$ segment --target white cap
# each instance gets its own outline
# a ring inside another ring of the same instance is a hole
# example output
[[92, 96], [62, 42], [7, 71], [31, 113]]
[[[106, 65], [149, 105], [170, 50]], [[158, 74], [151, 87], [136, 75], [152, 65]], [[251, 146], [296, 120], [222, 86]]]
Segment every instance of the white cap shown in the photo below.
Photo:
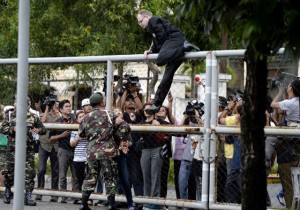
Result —
[[5, 106], [3, 110], [5, 112], [7, 112], [9, 110], [14, 110], [14, 106]]
[[86, 99], [83, 99], [81, 103], [81, 107], [85, 106], [86, 105], [90, 105], [90, 101], [89, 98], [84, 98]]

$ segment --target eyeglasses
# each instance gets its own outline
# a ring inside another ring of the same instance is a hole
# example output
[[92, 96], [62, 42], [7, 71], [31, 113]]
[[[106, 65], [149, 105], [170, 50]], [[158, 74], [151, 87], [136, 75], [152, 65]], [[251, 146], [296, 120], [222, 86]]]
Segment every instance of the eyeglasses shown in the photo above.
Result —
[[140, 20], [139, 19], [138, 24], [141, 24], [143, 21], [145, 17], [145, 16]]

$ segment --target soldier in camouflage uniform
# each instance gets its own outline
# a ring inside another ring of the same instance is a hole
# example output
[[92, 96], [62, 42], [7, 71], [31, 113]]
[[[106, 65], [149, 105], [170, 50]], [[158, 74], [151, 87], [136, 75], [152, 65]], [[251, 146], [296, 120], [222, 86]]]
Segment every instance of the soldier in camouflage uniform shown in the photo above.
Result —
[[[6, 157], [7, 145], [7, 136], [1, 133], [0, 136], [0, 143], [1, 141], [0, 148], [0, 186], [4, 186], [4, 178], [1, 172], [5, 170]], [[12, 106], [5, 106], [2, 113], [0, 126], [1, 126], [3, 119], [6, 115], [10, 114], [14, 109], [14, 107]], [[0, 195], [2, 196], [3, 194], [1, 191]]]
[[80, 125], [78, 133], [80, 137], [84, 137], [88, 139], [87, 152], [87, 160], [89, 168], [90, 169], [83, 183], [82, 190], [82, 204], [79, 210], [90, 210], [87, 203], [90, 195], [95, 189], [97, 178], [100, 173], [99, 169], [101, 169], [101, 176], [105, 184], [108, 201], [108, 209], [112, 210], [116, 209], [115, 204], [116, 182], [118, 174], [117, 171], [117, 164], [116, 159], [119, 154], [119, 151], [116, 143], [113, 137], [114, 132], [118, 129], [119, 124], [124, 121], [120, 118], [114, 118], [112, 113], [105, 110], [105, 99], [101, 93], [95, 93], [90, 98], [90, 103], [94, 110], [86, 115]]
[[[25, 173], [25, 190], [26, 190], [24, 202], [25, 202], [25, 205], [31, 206], [35, 206], [36, 202], [32, 200], [32, 193], [34, 186], [35, 171], [34, 166], [34, 154], [35, 156], [34, 147], [35, 142], [33, 138], [32, 133], [45, 134], [46, 130], [44, 126], [40, 120], [39, 117], [29, 112], [29, 110], [31, 104], [29, 96], [27, 100], [28, 104], [27, 118], [26, 120], [27, 126], [27, 130], [26, 143], [26, 161], [25, 168], [26, 166]], [[15, 111], [11, 113], [11, 115], [6, 117], [3, 122], [0, 128], [0, 132], [8, 136], [8, 144], [7, 149], [6, 164], [4, 172], [2, 172], [5, 178], [4, 183], [5, 187], [5, 191], [3, 200], [5, 204], [9, 204], [11, 199], [11, 187], [13, 186], [14, 176], [15, 149], [16, 120], [16, 99], [14, 102]]]

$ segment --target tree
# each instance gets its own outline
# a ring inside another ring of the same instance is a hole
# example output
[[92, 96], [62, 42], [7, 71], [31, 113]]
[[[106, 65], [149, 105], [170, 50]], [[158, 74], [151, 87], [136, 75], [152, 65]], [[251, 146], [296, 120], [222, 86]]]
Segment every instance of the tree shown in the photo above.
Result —
[[[97, 55], [126, 54], [140, 53], [149, 42], [150, 37], [147, 38], [140, 30], [135, 18], [136, 8], [136, 0], [126, 0], [121, 3], [116, 0], [88, 0], [84, 1], [76, 0], [56, 0], [52, 1], [36, 0], [32, 0], [30, 11], [31, 16], [30, 23], [30, 57], [45, 57]], [[1, 32], [0, 37], [0, 57], [5, 58], [13, 58], [17, 57], [18, 17], [18, 0], [6, 0], [0, 2], [0, 28]], [[38, 72], [38, 76], [30, 77], [30, 85], [35, 84], [33, 90], [39, 90], [38, 85], [43, 79], [51, 79], [53, 71], [59, 67], [64, 68], [73, 64], [63, 65], [40, 65], [30, 66], [30, 75]], [[0, 78], [2, 82], [0, 87], [4, 90], [15, 86], [16, 71], [15, 67], [0, 66], [6, 70], [0, 72]], [[76, 66], [79, 71], [80, 79], [90, 78], [89, 76], [98, 64], [92, 64], [89, 69], [82, 65]], [[4, 91], [0, 94], [2, 99], [7, 97], [8, 92]], [[11, 91], [15, 93], [15, 88]], [[124, 67], [119, 66], [121, 70]]]
[[[1, 30], [0, 37], [0, 57], [5, 58], [16, 57], [17, 53], [17, 29], [18, 25], [16, 20], [17, 16], [15, 12], [17, 8], [17, 5], [15, 1], [0, 1], [0, 32]], [[12, 98], [16, 92], [16, 86], [17, 70], [16, 66], [12, 65], [2, 65], [0, 68], [0, 88], [2, 91], [0, 92], [1, 104], [12, 104], [13, 102]]]
[[263, 1], [258, 0], [248, 1], [218, 1], [192, 0], [182, 5], [180, 8], [187, 13], [200, 14], [206, 19], [205, 30], [208, 34], [216, 35], [223, 28], [236, 34], [236, 37], [240, 37], [246, 49], [245, 59], [247, 63], [247, 80], [241, 124], [242, 140], [241, 148], [242, 158], [242, 209], [266, 209], [266, 181], [264, 139], [265, 112], [267, 93], [266, 89], [267, 81], [267, 61], [268, 57], [276, 53], [280, 47], [286, 47], [286, 53], [290, 53], [299, 59], [300, 52], [300, 42], [298, 24], [300, 20], [299, 5], [296, 1], [275, 1], [271, 0]]

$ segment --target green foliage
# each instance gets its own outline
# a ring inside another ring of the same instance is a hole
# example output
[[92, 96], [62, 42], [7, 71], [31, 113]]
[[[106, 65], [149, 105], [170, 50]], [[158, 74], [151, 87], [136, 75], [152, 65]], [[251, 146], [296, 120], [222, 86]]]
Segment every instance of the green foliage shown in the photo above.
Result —
[[[98, 55], [121, 54], [131, 54], [142, 53], [150, 44], [150, 36], [143, 31], [136, 22], [136, 0], [125, 0], [121, 2], [116, 0], [87, 0], [83, 1], [77, 0], [55, 0], [51, 1], [37, 0], [32, 0], [30, 6], [30, 57], [56, 57]], [[18, 1], [14, 0], [8, 0], [4, 1], [0, 1], [0, 58], [13, 58], [17, 57], [18, 20]], [[54, 78], [52, 74], [55, 69], [68, 67], [66, 64], [62, 65], [57, 65], [49, 66], [44, 65], [30, 66], [29, 77], [30, 81], [29, 90], [37, 95], [44, 90], [44, 86], [40, 85], [42, 80]], [[17, 72], [15, 66], [1, 66], [0, 78], [1, 82], [0, 86], [3, 91], [0, 94], [2, 104], [8, 102], [8, 96], [16, 93], [16, 78]], [[91, 80], [97, 65], [76, 65], [80, 73], [80, 77]]]
[[180, 6], [179, 9], [181, 15], [194, 17], [198, 14], [201, 14], [205, 22], [204, 24], [205, 28], [204, 30], [206, 34], [210, 34], [214, 37], [218, 37], [220, 31], [230, 32], [234, 37], [238, 37], [242, 40], [244, 47], [252, 46], [254, 50], [257, 48], [255, 56], [259, 59], [263, 54], [270, 54], [270, 51], [277, 53], [278, 49], [284, 46], [295, 55], [300, 55], [300, 51], [299, 30], [297, 30], [300, 19], [300, 5], [295, 1], [275, 1], [271, 0], [263, 1], [258, 0], [250, 1], [240, 1], [236, 0], [232, 1], [219, 1], [191, 0]]

